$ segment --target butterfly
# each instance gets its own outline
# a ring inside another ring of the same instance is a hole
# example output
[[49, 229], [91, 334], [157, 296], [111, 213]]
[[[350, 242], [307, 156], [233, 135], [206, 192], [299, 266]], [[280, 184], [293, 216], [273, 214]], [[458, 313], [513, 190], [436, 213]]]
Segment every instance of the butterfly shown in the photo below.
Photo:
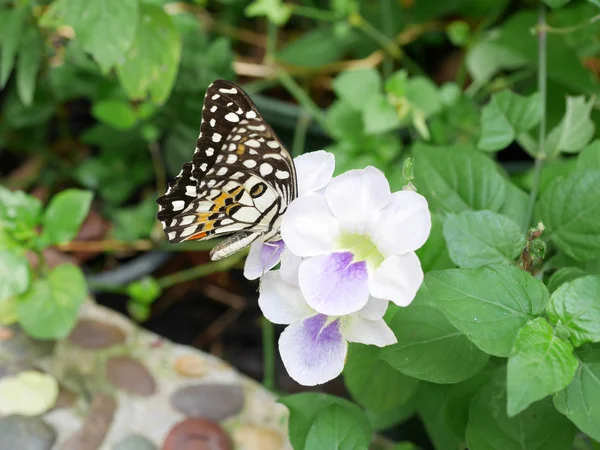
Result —
[[280, 239], [279, 231], [281, 219], [288, 206], [297, 196], [297, 180], [295, 167], [291, 156], [273, 130], [261, 116], [251, 98], [237, 84], [224, 80], [216, 80], [207, 89], [203, 103], [200, 131], [192, 161], [185, 163], [174, 181], [170, 183], [165, 194], [157, 199], [159, 209], [157, 216], [169, 241], [173, 243], [195, 240], [205, 240], [228, 236], [209, 253], [212, 260], [222, 259], [246, 247], [255, 241], [269, 242]]

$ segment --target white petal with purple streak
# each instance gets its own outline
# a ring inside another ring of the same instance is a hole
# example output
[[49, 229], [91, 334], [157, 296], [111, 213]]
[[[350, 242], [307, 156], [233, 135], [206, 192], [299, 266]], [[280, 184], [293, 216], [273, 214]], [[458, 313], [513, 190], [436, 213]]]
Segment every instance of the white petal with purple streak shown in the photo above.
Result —
[[281, 233], [286, 246], [297, 256], [306, 257], [318, 255], [332, 251], [339, 236], [339, 224], [331, 212], [323, 194], [309, 194], [292, 201], [283, 217], [281, 227]]
[[415, 297], [418, 290], [423, 280], [424, 276], [419, 259], [414, 252], [410, 252], [403, 255], [396, 255], [388, 256], [383, 262], [375, 271], [370, 281], [370, 294], [376, 297], [387, 299], [400, 306], [408, 306]]
[[422, 246], [428, 238], [431, 227], [431, 218], [426, 198], [416, 192], [408, 191], [401, 191], [392, 193], [389, 205], [381, 212], [380, 218], [371, 234], [371, 238], [383, 255], [400, 254], [416, 250]]
[[315, 313], [308, 305], [304, 299], [299, 288], [286, 282], [282, 279], [280, 271], [270, 271], [265, 274], [261, 280], [258, 303], [263, 315], [270, 321], [277, 324], [288, 324], [299, 321]]
[[298, 197], [308, 193], [317, 191], [325, 187], [331, 180], [333, 175], [335, 164], [335, 158], [333, 154], [322, 150], [298, 155], [294, 160], [294, 164], [296, 169], [298, 184]]
[[354, 315], [343, 319], [341, 331], [344, 338], [350, 342], [362, 343], [363, 344], [374, 345], [381, 347], [397, 343], [397, 339], [392, 331], [383, 319], [375, 320], [366, 320]]
[[249, 280], [253, 280], [258, 278], [275, 266], [280, 261], [282, 253], [285, 248], [283, 240], [272, 242], [255, 242], [251, 245], [250, 250], [245, 262], [244, 269], [244, 276]]
[[357, 311], [364, 307], [369, 298], [369, 279], [366, 261], [353, 261], [353, 254], [349, 252], [336, 252], [307, 259], [300, 264], [299, 273], [299, 285], [308, 304], [315, 310], [322, 314], [337, 316], [349, 314]]
[[376, 320], [380, 319], [384, 316], [386, 311], [388, 307], [389, 301], [384, 299], [380, 299], [375, 297], [370, 296], [368, 301], [366, 305], [361, 309], [357, 312], [362, 318], [370, 320]]
[[382, 173], [376, 168], [370, 166], [362, 170], [351, 170], [334, 178], [327, 187], [325, 194], [330, 208], [343, 230], [350, 233], [367, 234], [379, 219], [380, 212], [389, 202], [391, 193], [388, 181]]
[[312, 386], [324, 383], [336, 377], [342, 372], [347, 352], [347, 341], [341, 336], [339, 319], [328, 323], [328, 317], [323, 315], [317, 315], [288, 326], [281, 335], [279, 341], [279, 348], [282, 360], [289, 375], [300, 384], [307, 386]]

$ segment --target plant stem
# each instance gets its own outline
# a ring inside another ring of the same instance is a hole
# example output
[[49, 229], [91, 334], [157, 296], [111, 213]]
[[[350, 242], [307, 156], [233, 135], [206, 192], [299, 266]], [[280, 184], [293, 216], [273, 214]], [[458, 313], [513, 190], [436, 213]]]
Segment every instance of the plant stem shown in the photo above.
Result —
[[526, 218], [525, 230], [526, 232], [532, 219], [539, 188], [540, 177], [546, 155], [545, 154], [546, 120], [547, 84], [547, 37], [545, 28], [546, 24], [546, 11], [545, 6], [541, 3], [539, 13], [538, 46], [538, 90], [540, 94], [540, 99], [541, 119], [539, 129], [538, 147], [535, 161], [532, 188], [530, 193]]
[[267, 64], [271, 65], [275, 63], [276, 52], [277, 50], [278, 26], [272, 23], [273, 22], [268, 22], [267, 35], [266, 51], [265, 58]]
[[276, 73], [279, 80], [289, 93], [305, 108], [324, 130], [328, 130], [326, 117], [323, 112], [289, 74], [282, 69], [277, 69]]
[[275, 385], [275, 340], [274, 325], [265, 318], [263, 316], [261, 325], [262, 329], [263, 355], [263, 385], [269, 390], [274, 391], [276, 386]]
[[332, 11], [324, 10], [308, 6], [296, 5], [292, 5], [292, 14], [305, 17], [323, 21], [333, 22], [343, 19], [340, 15]]
[[172, 286], [181, 283], [205, 276], [217, 272], [224, 271], [234, 266], [246, 256], [247, 251], [241, 251], [224, 259], [200, 265], [169, 275], [162, 277], [157, 280], [160, 286], [164, 289]]
[[292, 148], [292, 157], [298, 156], [304, 152], [304, 148], [306, 139], [306, 135], [308, 127], [310, 123], [310, 117], [306, 114], [304, 110], [301, 110], [297, 120], [293, 139]]

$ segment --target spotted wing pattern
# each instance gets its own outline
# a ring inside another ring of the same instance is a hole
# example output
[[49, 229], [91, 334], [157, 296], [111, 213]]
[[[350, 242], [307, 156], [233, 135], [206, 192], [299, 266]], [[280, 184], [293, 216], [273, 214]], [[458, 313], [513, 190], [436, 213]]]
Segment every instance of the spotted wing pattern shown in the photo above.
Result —
[[297, 196], [297, 185], [295, 168], [291, 157], [270, 126], [263, 120], [249, 96], [238, 86], [229, 81], [217, 80], [209, 86], [205, 96], [201, 122], [201, 129], [192, 161], [184, 164], [179, 174], [170, 185], [165, 195], [158, 198], [159, 210], [157, 215], [170, 242], [176, 243], [188, 240], [210, 239], [219, 236], [232, 235], [217, 246], [211, 253], [212, 260], [220, 259], [241, 249], [258, 239], [266, 241], [276, 238], [279, 232], [279, 222], [289, 203]]

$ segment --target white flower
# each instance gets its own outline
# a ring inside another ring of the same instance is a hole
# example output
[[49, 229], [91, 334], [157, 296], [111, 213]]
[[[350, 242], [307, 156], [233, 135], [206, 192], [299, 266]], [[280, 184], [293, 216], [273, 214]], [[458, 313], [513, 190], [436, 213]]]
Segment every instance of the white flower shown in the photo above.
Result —
[[410, 304], [423, 280], [423, 274], [419, 259], [414, 252], [425, 243], [431, 229], [431, 218], [426, 199], [418, 193], [406, 190], [392, 193], [384, 175], [372, 166], [365, 169], [349, 171], [335, 178], [320, 192], [298, 198], [291, 203], [282, 220], [281, 233], [286, 246], [293, 254], [305, 258], [300, 264], [298, 275], [300, 289], [309, 306], [316, 311], [327, 316], [343, 316], [360, 311], [371, 298], [390, 300], [402, 307]]
[[[309, 196], [314, 193], [324, 189], [331, 181], [334, 170], [335, 163], [334, 154], [321, 150], [297, 156], [294, 160], [294, 164], [296, 168], [298, 187], [298, 197]], [[258, 278], [279, 263], [285, 246], [282, 240], [270, 242], [256, 242], [251, 245], [250, 250], [245, 262], [244, 271], [244, 275], [248, 280], [253, 280]]]
[[309, 307], [298, 286], [294, 281], [297, 277], [298, 258], [290, 255], [284, 256], [281, 270], [268, 272], [263, 275], [260, 287], [259, 305], [265, 317], [273, 323], [290, 325], [282, 332], [279, 341], [279, 349], [282, 360], [289, 375], [300, 384], [310, 386], [324, 383], [336, 377], [342, 372], [346, 358], [348, 341], [381, 346], [395, 344], [398, 340], [382, 318], [387, 308], [388, 300], [374, 299], [356, 313], [337, 317], [321, 314]]

